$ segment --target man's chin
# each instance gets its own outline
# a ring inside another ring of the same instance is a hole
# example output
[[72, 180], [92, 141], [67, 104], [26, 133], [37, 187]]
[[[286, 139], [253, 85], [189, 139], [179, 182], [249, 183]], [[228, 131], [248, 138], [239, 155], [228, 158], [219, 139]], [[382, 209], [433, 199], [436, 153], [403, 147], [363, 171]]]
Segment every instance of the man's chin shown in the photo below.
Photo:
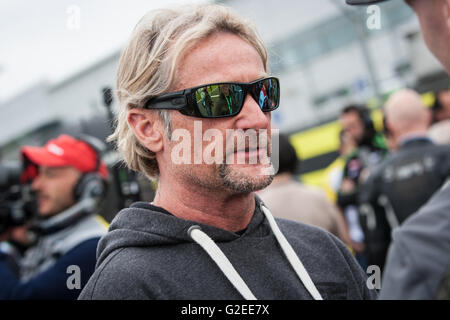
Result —
[[239, 193], [247, 193], [257, 191], [266, 188], [272, 181], [274, 176], [272, 172], [271, 166], [258, 164], [258, 165], [241, 164], [231, 165], [224, 164], [220, 166], [220, 176], [225, 186], [230, 190]]
[[41, 204], [40, 203], [38, 207], [38, 211], [37, 215], [41, 218], [44, 218], [52, 215], [51, 207], [50, 209], [48, 206]]
[[39, 207], [38, 211], [38, 215], [39, 217], [44, 219], [49, 218], [56, 215], [57, 214], [62, 212], [68, 208], [63, 209], [59, 209], [44, 207]]

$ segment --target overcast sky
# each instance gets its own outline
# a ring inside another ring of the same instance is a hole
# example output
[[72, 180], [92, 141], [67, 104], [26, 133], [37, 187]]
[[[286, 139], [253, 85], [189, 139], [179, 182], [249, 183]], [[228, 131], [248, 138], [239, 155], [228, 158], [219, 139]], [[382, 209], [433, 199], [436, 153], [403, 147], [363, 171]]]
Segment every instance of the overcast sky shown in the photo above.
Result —
[[41, 0], [37, 1], [21, 0], [0, 0], [0, 102], [4, 101], [37, 82], [46, 80], [52, 83], [62, 80], [74, 73], [119, 49], [126, 41], [135, 25], [145, 12], [153, 8], [164, 6], [169, 3], [198, 2], [206, 0], [62, 0]]

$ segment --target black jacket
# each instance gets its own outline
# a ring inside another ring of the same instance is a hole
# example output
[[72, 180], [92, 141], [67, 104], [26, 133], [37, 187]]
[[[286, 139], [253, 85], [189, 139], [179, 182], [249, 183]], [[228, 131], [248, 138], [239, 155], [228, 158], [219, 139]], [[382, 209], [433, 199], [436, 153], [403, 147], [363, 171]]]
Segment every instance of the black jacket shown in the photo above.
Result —
[[391, 239], [391, 231], [428, 201], [433, 194], [439, 189], [450, 175], [450, 146], [436, 145], [426, 137], [422, 137], [409, 140], [402, 144], [398, 151], [390, 155], [379, 165], [373, 169], [365, 183], [361, 186], [358, 196], [359, 197], [360, 211], [365, 214], [366, 242], [369, 259], [376, 264], [383, 265]]
[[406, 220], [404, 224], [394, 232], [392, 244], [390, 248], [382, 283], [380, 299], [450, 299], [450, 182], [444, 187], [431, 198], [419, 211]]
[[360, 191], [360, 203], [377, 203], [394, 214], [395, 219], [391, 222], [400, 224], [413, 213], [417, 211], [443, 184], [450, 175], [450, 146], [436, 145], [427, 138], [415, 138], [404, 143], [397, 152], [391, 155], [372, 172]]

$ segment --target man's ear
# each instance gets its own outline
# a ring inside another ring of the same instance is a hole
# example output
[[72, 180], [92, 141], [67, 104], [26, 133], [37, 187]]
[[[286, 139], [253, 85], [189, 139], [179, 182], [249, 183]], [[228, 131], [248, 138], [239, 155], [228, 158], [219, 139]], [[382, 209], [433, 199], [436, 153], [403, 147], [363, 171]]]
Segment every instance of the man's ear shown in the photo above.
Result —
[[397, 128], [394, 124], [393, 126], [392, 123], [388, 118], [385, 123], [385, 125], [387, 130], [394, 139], [396, 139], [397, 135]]
[[157, 114], [149, 110], [133, 108], [134, 109], [129, 110], [127, 120], [135, 135], [142, 145], [149, 149], [151, 151], [156, 153], [163, 150], [163, 134], [164, 130], [162, 126], [161, 122]]

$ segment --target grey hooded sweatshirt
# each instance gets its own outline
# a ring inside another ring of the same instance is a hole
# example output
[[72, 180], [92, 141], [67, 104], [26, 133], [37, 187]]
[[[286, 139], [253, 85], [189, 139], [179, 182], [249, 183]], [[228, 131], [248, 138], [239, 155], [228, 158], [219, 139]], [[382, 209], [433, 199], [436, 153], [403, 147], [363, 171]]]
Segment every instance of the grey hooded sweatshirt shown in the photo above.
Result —
[[[313, 299], [311, 292], [317, 289], [322, 299], [376, 299], [376, 290], [369, 290], [366, 284], [366, 275], [342, 242], [331, 234], [319, 228], [287, 220], [275, 219], [287, 242], [283, 244], [274, 236], [274, 227], [270, 225], [262, 202], [255, 196], [256, 206], [254, 215], [246, 229], [236, 233], [191, 221], [178, 218], [165, 210], [147, 203], [140, 202], [120, 211], [111, 224], [109, 231], [100, 241], [97, 250], [97, 260], [96, 270], [78, 299], [186, 299], [193, 300], [212, 299], [242, 299], [244, 295], [238, 288], [239, 284], [233, 283], [224, 270], [234, 269], [243, 286], [258, 299], [270, 300], [275, 299]], [[306, 279], [301, 280], [294, 268], [295, 263], [290, 263], [284, 251], [286, 246], [293, 248], [294, 261], [298, 257], [306, 270]], [[193, 229], [200, 230], [198, 237], [212, 239], [209, 244], [195, 240]], [[209, 245], [216, 246], [214, 260], [205, 248]]]

